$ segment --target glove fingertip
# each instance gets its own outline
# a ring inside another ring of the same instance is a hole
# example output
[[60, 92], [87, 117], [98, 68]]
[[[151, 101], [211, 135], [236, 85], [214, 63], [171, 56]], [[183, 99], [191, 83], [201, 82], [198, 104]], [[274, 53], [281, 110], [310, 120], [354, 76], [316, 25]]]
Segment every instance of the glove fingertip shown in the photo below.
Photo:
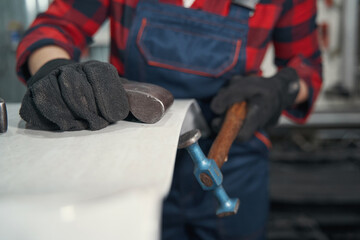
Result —
[[95, 61], [91, 61], [84, 64], [83, 68], [89, 82], [93, 89], [97, 105], [101, 114], [108, 122], [112, 123], [124, 119], [128, 116], [129, 112], [129, 105], [127, 95], [116, 69], [112, 64]]
[[23, 98], [19, 112], [20, 117], [31, 126], [44, 130], [58, 130], [59, 128], [58, 126], [44, 117], [39, 111], [36, 107], [35, 104], [32, 99], [31, 94], [29, 89], [25, 94]]
[[253, 132], [248, 130], [245, 128], [243, 128], [243, 129], [239, 131], [237, 138], [238, 141], [243, 142], [250, 140], [251, 136], [252, 138]]
[[244, 123], [238, 134], [237, 139], [240, 141], [248, 141], [252, 137], [256, 130], [258, 130], [259, 126], [259, 109], [257, 105], [249, 104], [248, 106], [247, 115], [245, 119]]
[[220, 115], [220, 114], [224, 113], [227, 107], [222, 100], [223, 99], [219, 97], [215, 97], [211, 103], [210, 107], [213, 112]]
[[223, 118], [219, 117], [214, 119], [213, 119], [211, 123], [211, 127], [214, 132], [218, 133], [220, 130], [222, 126], [223, 122]]

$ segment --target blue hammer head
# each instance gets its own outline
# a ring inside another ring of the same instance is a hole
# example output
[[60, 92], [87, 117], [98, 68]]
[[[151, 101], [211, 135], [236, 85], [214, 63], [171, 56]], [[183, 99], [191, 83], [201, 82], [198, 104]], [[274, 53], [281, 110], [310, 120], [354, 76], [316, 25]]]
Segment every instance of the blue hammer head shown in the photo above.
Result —
[[240, 203], [238, 199], [229, 198], [222, 185], [223, 176], [219, 168], [214, 160], [206, 158], [197, 142], [201, 135], [200, 131], [196, 129], [185, 133], [180, 136], [179, 142], [178, 149], [186, 148], [190, 155], [195, 165], [194, 170], [194, 174], [197, 180], [203, 189], [207, 191], [213, 191], [219, 203], [219, 206], [216, 212], [217, 216], [222, 217], [236, 214]]

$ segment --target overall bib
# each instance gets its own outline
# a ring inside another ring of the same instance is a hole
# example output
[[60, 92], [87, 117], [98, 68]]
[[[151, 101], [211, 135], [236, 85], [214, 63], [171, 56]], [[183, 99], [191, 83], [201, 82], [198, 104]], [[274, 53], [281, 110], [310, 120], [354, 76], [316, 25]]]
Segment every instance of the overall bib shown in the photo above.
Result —
[[[209, 107], [211, 99], [227, 81], [235, 74], [245, 74], [246, 46], [248, 27], [249, 10], [238, 5], [230, 4], [229, 0], [206, 0], [202, 9], [189, 9], [171, 4], [164, 3], [160, 0], [139, 1], [130, 31], [124, 58], [125, 70], [125, 77], [131, 80], [152, 83], [162, 86], [172, 92], [175, 98], [194, 98], [198, 101], [206, 119], [210, 122], [214, 116]], [[230, 197], [240, 197], [240, 207], [237, 215], [224, 218], [217, 218], [215, 214], [217, 203], [212, 193], [203, 191], [193, 175], [193, 162], [186, 151], [178, 151], [171, 190], [163, 206], [162, 239], [262, 239], [267, 218], [268, 206], [268, 150], [265, 144], [254, 136], [250, 141], [243, 143], [234, 142], [229, 154], [229, 160], [222, 168], [224, 179], [223, 185]], [[198, 141], [206, 155], [214, 138], [212, 137]], [[226, 17], [217, 14], [224, 11], [229, 11]]]

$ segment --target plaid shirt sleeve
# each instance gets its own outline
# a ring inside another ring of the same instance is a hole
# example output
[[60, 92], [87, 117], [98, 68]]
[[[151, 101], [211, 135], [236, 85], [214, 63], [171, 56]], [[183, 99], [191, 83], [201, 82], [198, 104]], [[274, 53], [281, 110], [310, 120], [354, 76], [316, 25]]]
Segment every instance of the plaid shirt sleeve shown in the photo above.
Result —
[[66, 50], [73, 59], [79, 60], [81, 51], [85, 46], [92, 42], [92, 36], [108, 16], [109, 0], [55, 0], [49, 7], [46, 12], [39, 14], [25, 34], [17, 49], [17, 60], [16, 71], [21, 81], [26, 82], [30, 75], [27, 65], [27, 61], [30, 54], [37, 49], [47, 45], [56, 45], [61, 47]]
[[322, 84], [322, 71], [321, 56], [318, 44], [316, 25], [316, 1], [312, 0], [293, 0], [284, 2], [283, 10], [274, 30], [273, 38], [275, 51], [275, 63], [279, 68], [288, 67], [294, 68], [297, 72], [300, 78], [305, 81], [309, 89], [309, 99], [305, 102], [284, 111], [284, 115], [298, 123], [304, 123], [308, 117], [313, 107], [314, 102], [318, 95]]

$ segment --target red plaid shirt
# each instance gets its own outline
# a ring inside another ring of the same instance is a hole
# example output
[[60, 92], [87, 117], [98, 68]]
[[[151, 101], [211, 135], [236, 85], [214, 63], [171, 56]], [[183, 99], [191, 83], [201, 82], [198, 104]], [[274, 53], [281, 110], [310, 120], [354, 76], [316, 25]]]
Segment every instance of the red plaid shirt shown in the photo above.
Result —
[[[262, 0], [257, 5], [254, 15], [250, 18], [247, 50], [246, 74], [261, 74], [260, 67], [268, 46], [272, 42], [275, 48], [275, 64], [280, 68], [287, 66], [293, 67], [309, 87], [310, 96], [308, 101], [284, 112], [285, 114], [296, 122], [303, 123], [309, 114], [320, 89], [322, 81], [322, 73], [321, 57], [318, 44], [315, 19], [316, 15], [316, 1], [312, 0]], [[19, 77], [23, 82], [30, 77], [27, 67], [27, 60], [32, 51], [46, 45], [57, 45], [65, 49], [73, 59], [79, 60], [81, 52], [86, 46], [92, 42], [92, 37], [106, 18], [110, 18], [111, 34], [111, 50], [110, 61], [118, 70], [120, 75], [124, 74], [123, 55], [136, 6], [139, 0], [55, 0], [46, 12], [39, 15], [32, 24], [19, 45], [17, 52], [17, 72]], [[210, 9], [203, 8], [205, 0], [196, 0], [191, 8], [201, 8], [205, 11], [216, 12], [217, 7]], [[182, 0], [160, 0], [161, 2], [182, 5]], [[221, 8], [217, 14], [227, 15], [227, 8]], [[219, 1], [219, 5], [226, 5]]]

